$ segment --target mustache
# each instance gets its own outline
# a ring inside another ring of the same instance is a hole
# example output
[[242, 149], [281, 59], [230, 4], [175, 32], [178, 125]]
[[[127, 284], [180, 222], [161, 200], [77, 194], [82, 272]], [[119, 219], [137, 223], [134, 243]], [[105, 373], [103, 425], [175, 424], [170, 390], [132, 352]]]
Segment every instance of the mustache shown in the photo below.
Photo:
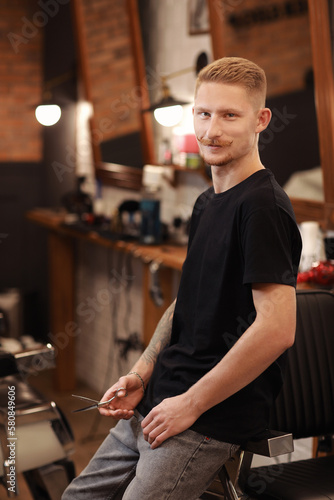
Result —
[[211, 140], [199, 137], [196, 137], [198, 142], [202, 145], [205, 146], [212, 146], [227, 147], [231, 145], [233, 141], [223, 141]]

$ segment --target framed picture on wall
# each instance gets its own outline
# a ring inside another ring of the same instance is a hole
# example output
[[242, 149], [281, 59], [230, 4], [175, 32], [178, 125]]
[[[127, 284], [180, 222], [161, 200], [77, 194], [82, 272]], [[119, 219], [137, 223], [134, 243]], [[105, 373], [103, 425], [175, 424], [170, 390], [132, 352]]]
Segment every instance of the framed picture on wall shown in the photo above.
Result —
[[210, 28], [209, 21], [209, 14], [206, 0], [188, 0], [188, 9], [189, 31], [189, 35], [195, 35], [200, 34], [209, 33]]

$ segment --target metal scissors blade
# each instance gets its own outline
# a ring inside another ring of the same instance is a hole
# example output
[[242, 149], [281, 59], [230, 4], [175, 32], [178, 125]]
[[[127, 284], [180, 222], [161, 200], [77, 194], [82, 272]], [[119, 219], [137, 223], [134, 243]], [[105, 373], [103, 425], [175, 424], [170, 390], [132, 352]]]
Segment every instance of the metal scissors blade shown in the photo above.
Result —
[[73, 397], [80, 399], [84, 401], [88, 401], [93, 403], [97, 403], [100, 401], [93, 399], [83, 396], [74, 394], [72, 394], [72, 398]]
[[97, 408], [107, 405], [118, 396], [118, 393], [122, 390], [126, 391], [125, 392], [125, 397], [128, 395], [126, 389], [122, 387], [118, 389], [115, 392], [114, 396], [108, 400], [104, 401], [100, 401], [96, 400], [86, 397], [78, 395], [73, 394], [72, 396], [85, 401], [89, 401], [94, 403], [90, 405], [85, 407], [74, 410], [73, 409], [73, 413], [78, 412], [86, 411]]

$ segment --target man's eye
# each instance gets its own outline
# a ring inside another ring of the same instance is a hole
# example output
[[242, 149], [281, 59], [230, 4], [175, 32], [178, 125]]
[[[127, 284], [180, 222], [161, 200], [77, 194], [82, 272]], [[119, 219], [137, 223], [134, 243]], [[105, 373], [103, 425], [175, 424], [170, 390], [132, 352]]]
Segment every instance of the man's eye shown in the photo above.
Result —
[[237, 116], [233, 113], [227, 113], [227, 115], [225, 115], [229, 118], [233, 118]]

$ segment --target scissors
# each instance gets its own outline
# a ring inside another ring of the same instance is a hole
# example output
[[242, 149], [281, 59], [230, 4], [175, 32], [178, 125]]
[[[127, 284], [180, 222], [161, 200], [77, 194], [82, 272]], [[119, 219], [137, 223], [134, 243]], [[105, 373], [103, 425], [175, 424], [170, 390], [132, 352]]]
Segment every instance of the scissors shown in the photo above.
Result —
[[121, 390], [125, 391], [125, 397], [124, 395], [125, 398], [128, 394], [125, 388], [123, 387], [119, 387], [115, 392], [114, 396], [109, 399], [110, 400], [103, 401], [99, 401], [86, 397], [78, 395], [72, 394], [73, 397], [80, 399], [84, 401], [88, 401], [92, 403], [94, 403], [88, 406], [74, 410], [73, 409], [73, 413], [78, 412], [86, 411], [97, 408], [107, 405], [118, 396], [118, 394]]

